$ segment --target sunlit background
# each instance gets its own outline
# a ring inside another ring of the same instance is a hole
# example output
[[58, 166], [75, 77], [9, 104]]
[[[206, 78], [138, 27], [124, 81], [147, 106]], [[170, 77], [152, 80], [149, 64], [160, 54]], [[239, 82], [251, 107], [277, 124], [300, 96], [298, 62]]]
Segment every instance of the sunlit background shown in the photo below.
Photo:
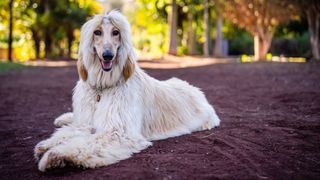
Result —
[[[57, 1], [45, 0], [6, 0], [0, 2], [0, 57], [1, 61], [11, 60], [15, 61], [42, 60], [63, 60], [76, 59], [78, 49], [80, 28], [92, 15], [109, 11], [116, 8], [127, 15], [132, 27], [132, 37], [139, 59], [147, 60], [152, 59], [162, 59], [169, 54], [182, 57], [189, 56], [197, 57], [232, 58], [239, 59], [243, 62], [259, 60], [278, 61], [292, 61], [303, 62], [307, 60], [319, 59], [319, 15], [319, 1], [315, 0], [191, 0], [102, 0], [95, 1], [85, 0], [61, 0]], [[10, 33], [12, 29], [12, 57], [9, 56]], [[12, 21], [12, 28], [9, 27]]]

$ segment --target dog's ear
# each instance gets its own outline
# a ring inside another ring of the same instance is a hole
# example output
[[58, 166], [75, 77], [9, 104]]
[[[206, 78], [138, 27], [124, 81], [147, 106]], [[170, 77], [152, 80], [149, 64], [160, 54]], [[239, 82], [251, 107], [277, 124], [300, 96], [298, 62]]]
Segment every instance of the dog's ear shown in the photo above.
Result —
[[79, 57], [77, 63], [77, 68], [79, 77], [84, 81], [86, 81], [88, 77], [88, 74], [86, 68], [85, 68], [83, 63], [82, 60], [83, 56], [82, 58], [82, 53], [79, 53]]
[[94, 56], [93, 47], [92, 45], [93, 33], [95, 29], [102, 21], [104, 17], [103, 15], [96, 15], [91, 19], [84, 24], [81, 28], [80, 36], [79, 53], [78, 51], [79, 56], [77, 64], [78, 73], [80, 78], [84, 81], [86, 81], [88, 77], [87, 69], [84, 67], [88, 67], [88, 66], [87, 62], [91, 62], [92, 59], [93, 61]]
[[133, 74], [135, 69], [135, 65], [133, 61], [129, 56], [128, 58], [125, 65], [123, 69], [123, 75], [126, 82], [131, 76]]

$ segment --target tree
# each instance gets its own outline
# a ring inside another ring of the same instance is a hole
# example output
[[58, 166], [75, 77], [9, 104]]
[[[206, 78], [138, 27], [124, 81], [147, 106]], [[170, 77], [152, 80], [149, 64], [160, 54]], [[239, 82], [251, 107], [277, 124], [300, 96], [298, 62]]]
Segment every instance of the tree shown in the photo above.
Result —
[[44, 26], [43, 31], [44, 29], [44, 34], [45, 52], [45, 58], [51, 58], [53, 54], [53, 52], [54, 36], [58, 29], [58, 24], [55, 22], [57, 22], [53, 13], [54, 8], [56, 7], [56, 3], [58, 3], [54, 1], [44, 0], [40, 2], [41, 3], [43, 7], [44, 11], [43, 19]]
[[279, 24], [288, 22], [297, 15], [297, 11], [293, 4], [285, 1], [273, 0], [225, 0], [225, 11], [224, 16], [232, 22], [247, 30], [254, 38], [254, 54], [256, 60], [264, 60], [268, 51], [270, 47], [274, 32]]
[[187, 28], [188, 26], [187, 33], [187, 42], [188, 54], [191, 55], [195, 55], [196, 53], [196, 35], [194, 25], [194, 16], [192, 12], [188, 12], [187, 19]]
[[[43, 40], [45, 47], [45, 57], [48, 58], [60, 56], [61, 57], [65, 57], [71, 58], [72, 45], [76, 37], [74, 33], [75, 29], [80, 29], [81, 25], [85, 22], [87, 18], [93, 14], [98, 11], [95, 2], [91, 2], [68, 0], [55, 1], [41, 0], [25, 0], [28, 4], [25, 9], [23, 14], [23, 18], [28, 22], [28, 28], [32, 34], [33, 39], [35, 48], [35, 54], [37, 59], [40, 58], [40, 45]], [[67, 48], [67, 51], [63, 50]]]
[[26, 2], [28, 3], [23, 13], [24, 14], [23, 18], [28, 22], [28, 26], [27, 27], [30, 31], [32, 34], [32, 38], [34, 46], [35, 53], [35, 57], [36, 59], [40, 59], [40, 47], [41, 41], [43, 38], [44, 30], [43, 30], [45, 26], [44, 25], [44, 12], [43, 1], [35, 0], [31, 0]]
[[223, 49], [223, 35], [222, 31], [223, 25], [223, 21], [222, 17], [223, 11], [223, 1], [221, 0], [215, 0], [214, 3], [214, 9], [216, 13], [216, 20], [216, 37], [214, 46], [213, 53], [215, 57], [222, 57], [224, 56]]
[[296, 4], [297, 8], [299, 8], [301, 12], [303, 12], [307, 19], [308, 23], [308, 29], [310, 36], [311, 49], [312, 51], [313, 59], [316, 60], [320, 61], [320, 13], [320, 1], [318, 0], [294, 0], [295, 4]]
[[210, 29], [209, 12], [209, 7], [208, 0], [204, 0], [203, 4], [204, 10], [204, 34], [205, 40], [203, 48], [204, 52], [204, 56], [208, 57], [209, 55], [210, 44], [211, 40], [210, 35]]
[[214, 48], [214, 56], [217, 57], [221, 57], [225, 56], [223, 54], [223, 37], [222, 28], [223, 26], [222, 17], [219, 13], [217, 17], [216, 34], [216, 38]]
[[197, 33], [196, 35], [197, 25], [197, 19], [198, 9], [203, 8], [200, 6], [202, 6], [201, 2], [197, 0], [185, 0], [184, 8], [183, 6], [182, 9], [187, 9], [186, 14], [187, 20], [186, 27], [182, 27], [185, 29], [186, 29], [187, 35], [187, 44], [188, 54], [191, 55], [195, 55], [197, 54], [196, 45]]
[[10, 0], [9, 3], [9, 31], [8, 46], [8, 61], [12, 61], [12, 50], [13, 34], [13, 0]]
[[211, 36], [211, 24], [210, 20], [213, 19], [210, 15], [210, 10], [214, 10], [216, 14], [216, 37], [214, 46], [213, 51], [213, 55], [217, 57], [222, 57], [223, 55], [223, 38], [222, 29], [223, 25], [222, 20], [222, 7], [223, 3], [219, 1], [221, 1], [222, 0], [217, 0], [211, 1], [205, 0], [203, 1], [204, 17], [204, 33], [205, 41], [203, 49], [204, 49], [204, 56], [209, 56], [210, 54], [210, 49], [212, 45]]
[[170, 25], [170, 29], [169, 46], [169, 54], [176, 55], [177, 55], [177, 7], [176, 0], [172, 0], [171, 8], [170, 21], [169, 19]]

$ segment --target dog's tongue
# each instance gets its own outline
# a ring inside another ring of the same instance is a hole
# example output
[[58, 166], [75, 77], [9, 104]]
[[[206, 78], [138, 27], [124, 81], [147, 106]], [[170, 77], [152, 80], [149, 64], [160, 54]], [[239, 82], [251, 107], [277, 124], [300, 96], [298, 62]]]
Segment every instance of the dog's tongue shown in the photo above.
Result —
[[107, 70], [110, 69], [111, 69], [112, 65], [112, 61], [107, 61], [109, 62], [103, 61], [101, 62], [103, 69]]

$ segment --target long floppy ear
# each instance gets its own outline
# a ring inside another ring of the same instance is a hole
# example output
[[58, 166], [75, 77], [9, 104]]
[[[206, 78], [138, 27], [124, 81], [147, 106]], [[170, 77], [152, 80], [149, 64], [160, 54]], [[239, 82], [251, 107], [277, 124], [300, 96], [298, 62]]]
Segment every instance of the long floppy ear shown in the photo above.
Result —
[[130, 57], [128, 57], [128, 58], [125, 65], [124, 66], [123, 71], [123, 75], [126, 82], [131, 76], [134, 72], [135, 68], [135, 65], [132, 58]]
[[122, 71], [125, 81], [126, 81], [132, 76], [135, 70], [135, 66], [136, 60], [131, 39], [131, 34], [130, 25], [128, 21], [125, 16], [124, 16], [118, 11], [112, 10], [114, 11], [111, 11], [107, 14], [106, 15], [110, 20], [112, 24], [120, 30], [120, 35], [121, 47], [118, 53], [119, 54], [118, 58], [122, 60], [126, 60], [126, 61], [123, 68], [123, 73]]
[[89, 68], [91, 62], [93, 61], [94, 57], [94, 53], [93, 49], [92, 42], [93, 33], [95, 29], [101, 22], [104, 16], [102, 15], [96, 15], [91, 19], [84, 24], [81, 28], [80, 37], [80, 42], [79, 47], [77, 67], [79, 76], [84, 82], [88, 79], [88, 73], [86, 68]]
[[83, 59], [82, 61], [83, 58], [82, 53], [79, 53], [79, 57], [77, 63], [77, 67], [79, 78], [80, 78], [84, 81], [86, 81], [88, 77], [88, 73], [83, 63]]

